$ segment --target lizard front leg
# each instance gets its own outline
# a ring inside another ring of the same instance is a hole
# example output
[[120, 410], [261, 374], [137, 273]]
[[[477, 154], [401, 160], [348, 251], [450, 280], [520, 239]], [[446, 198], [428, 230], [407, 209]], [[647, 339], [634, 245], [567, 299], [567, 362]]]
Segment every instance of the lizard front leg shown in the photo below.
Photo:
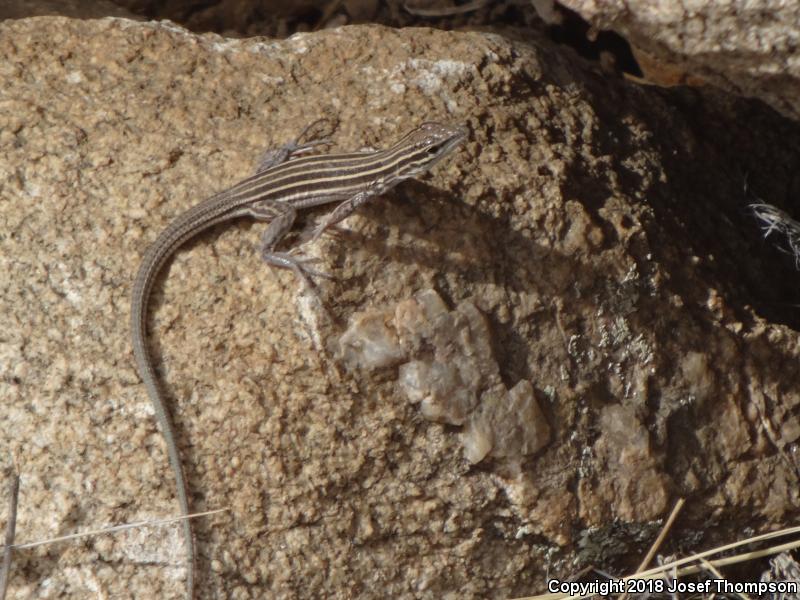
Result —
[[314, 241], [320, 237], [323, 232], [337, 224], [343, 220], [368, 201], [384, 192], [385, 188], [383, 186], [373, 185], [367, 187], [354, 195], [338, 204], [334, 209], [325, 216], [315, 228], [309, 241]]

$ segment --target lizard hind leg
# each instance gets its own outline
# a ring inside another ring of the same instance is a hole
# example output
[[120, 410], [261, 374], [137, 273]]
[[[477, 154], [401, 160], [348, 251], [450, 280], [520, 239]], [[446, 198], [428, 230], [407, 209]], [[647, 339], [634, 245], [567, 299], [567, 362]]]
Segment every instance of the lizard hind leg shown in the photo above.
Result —
[[255, 171], [255, 175], [283, 163], [290, 159], [310, 152], [319, 147], [331, 144], [331, 136], [336, 129], [337, 123], [327, 118], [323, 117], [307, 125], [295, 139], [276, 149], [269, 149], [263, 153]]

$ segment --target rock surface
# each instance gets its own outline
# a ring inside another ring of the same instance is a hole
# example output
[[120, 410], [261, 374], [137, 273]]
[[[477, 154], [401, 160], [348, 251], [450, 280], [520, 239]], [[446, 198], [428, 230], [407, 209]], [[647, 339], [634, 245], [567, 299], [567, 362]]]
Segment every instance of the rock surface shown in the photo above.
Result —
[[[290, 273], [271, 273], [253, 252], [261, 227], [244, 222], [210, 232], [186, 245], [157, 284], [151, 319], [151, 340], [178, 430], [195, 510], [229, 507], [229, 513], [196, 522], [203, 597], [460, 598], [515, 597], [542, 591], [546, 574], [566, 576], [587, 564], [632, 569], [678, 495], [691, 499], [672, 535], [688, 549], [738, 539], [744, 527], [772, 528], [796, 520], [798, 416], [797, 274], [792, 263], [767, 246], [746, 210], [745, 178], [763, 199], [779, 204], [800, 194], [800, 128], [758, 104], [704, 91], [647, 89], [607, 78], [543, 41], [528, 46], [493, 35], [356, 27], [274, 41], [197, 36], [168, 24], [38, 18], [0, 24], [0, 391], [0, 462], [12, 455], [22, 476], [17, 536], [19, 543], [113, 524], [175, 515], [178, 510], [163, 442], [133, 364], [128, 333], [128, 293], [139, 259], [160, 230], [182, 210], [250, 173], [263, 149], [288, 141], [316, 116], [338, 117], [335, 150], [384, 145], [423, 120], [465, 123], [472, 132], [463, 149], [422, 181], [408, 183], [346, 221], [341, 236], [323, 238], [308, 249], [337, 280], [320, 282], [320, 300], [299, 293]], [[355, 313], [387, 310], [431, 288], [451, 310], [468, 301], [482, 315], [504, 390], [528, 381], [551, 433], [548, 445], [512, 465], [492, 457], [473, 467], [464, 457], [455, 427], [426, 421], [404, 394], [398, 367], [346, 369], [329, 347]], [[184, 556], [179, 528], [143, 529], [16, 553], [11, 585], [17, 597], [183, 597]]]
[[369, 371], [397, 365], [398, 383], [409, 401], [420, 406], [421, 414], [428, 420], [463, 427], [462, 440], [467, 460], [476, 464], [488, 457], [505, 458], [513, 465], [544, 447], [550, 438], [550, 429], [536, 399], [530, 382], [522, 380], [509, 390], [502, 382], [498, 365], [493, 355], [489, 329], [485, 318], [471, 301], [463, 301], [451, 312], [435, 290], [429, 289], [416, 293], [413, 298], [401, 302], [392, 310], [357, 313], [337, 344], [343, 363]]
[[634, 47], [638, 60], [647, 71], [648, 64], [656, 63], [650, 69], [663, 73], [666, 67], [670, 73], [666, 78], [674, 84], [690, 78], [697, 83], [703, 80], [735, 93], [761, 99], [789, 117], [800, 120], [800, 3], [780, 0], [729, 0], [724, 2], [657, 0], [634, 2], [627, 0], [558, 0], [561, 4], [577, 12], [599, 30], [610, 29], [624, 36]]

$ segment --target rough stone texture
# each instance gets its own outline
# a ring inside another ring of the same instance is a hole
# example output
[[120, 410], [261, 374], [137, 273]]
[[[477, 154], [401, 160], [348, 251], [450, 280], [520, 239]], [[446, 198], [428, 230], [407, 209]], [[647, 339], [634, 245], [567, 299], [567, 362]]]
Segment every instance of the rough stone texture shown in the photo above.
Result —
[[[462, 150], [422, 181], [408, 183], [346, 221], [341, 235], [322, 238], [309, 249], [338, 280], [320, 282], [320, 301], [299, 293], [290, 273], [267, 270], [253, 250], [262, 227], [244, 222], [207, 233], [181, 251], [157, 285], [149, 330], [177, 426], [195, 510], [229, 507], [227, 515], [197, 521], [202, 597], [239, 598], [505, 598], [542, 591], [545, 574], [565, 576], [590, 563], [609, 569], [633, 568], [677, 495], [690, 498], [672, 534], [685, 551], [739, 538], [745, 527], [768, 529], [797, 520], [798, 359], [797, 275], [792, 262], [765, 244], [746, 210], [745, 178], [762, 199], [781, 206], [800, 195], [799, 127], [759, 104], [705, 91], [643, 88], [603, 77], [563, 50], [477, 33], [349, 28], [273, 42], [192, 35], [172, 25], [38, 18], [0, 24], [0, 457], [14, 457], [22, 476], [18, 542], [177, 513], [173, 479], [145, 392], [134, 369], [127, 329], [131, 278], [146, 247], [169, 220], [202, 198], [250, 173], [263, 149], [287, 141], [315, 116], [338, 115], [335, 149], [384, 145], [424, 119], [465, 123], [473, 132]], [[453, 427], [423, 420], [400, 388], [397, 369], [347, 371], [327, 348], [354, 313], [393, 305], [433, 288], [450, 308], [468, 300], [485, 316], [505, 388], [529, 380], [553, 433], [550, 444], [511, 470], [497, 460], [469, 466]], [[15, 558], [11, 598], [183, 598], [184, 557], [178, 528], [146, 529], [21, 552]]]
[[427, 289], [387, 310], [357, 313], [339, 340], [337, 349], [343, 363], [366, 370], [397, 366], [399, 385], [411, 402], [420, 405], [421, 414], [428, 420], [464, 427], [462, 435], [466, 459], [475, 464], [488, 457], [505, 458], [510, 465], [517, 465], [526, 456], [537, 452], [549, 441], [550, 429], [534, 395], [530, 381], [520, 381], [510, 390], [502, 383], [499, 367], [493, 355], [488, 322], [471, 301], [463, 301], [451, 312], [435, 290]]
[[735, 93], [762, 99], [787, 116], [800, 119], [800, 3], [781, 0], [730, 0], [723, 2], [696, 0], [677, 2], [673, 0], [558, 0], [561, 4], [575, 11], [597, 28], [613, 30], [627, 38], [633, 46], [639, 62], [660, 82], [675, 84], [687, 80], [698, 82], [705, 80]]
[[[789, 552], [784, 552], [770, 560], [770, 568], [762, 574], [760, 580], [763, 582], [774, 582], [779, 585], [783, 582], [793, 582], [797, 583], [800, 589], [800, 566]], [[800, 600], [800, 592], [782, 594], [786, 600]]]

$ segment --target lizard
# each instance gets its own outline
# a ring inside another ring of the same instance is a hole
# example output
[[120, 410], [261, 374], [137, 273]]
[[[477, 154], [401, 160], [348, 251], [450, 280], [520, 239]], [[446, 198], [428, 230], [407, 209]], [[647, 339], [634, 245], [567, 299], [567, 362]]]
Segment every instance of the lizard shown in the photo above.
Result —
[[[309, 268], [310, 259], [275, 249], [282, 238], [290, 231], [299, 210], [335, 203], [335, 208], [325, 216], [314, 230], [311, 240], [317, 239], [325, 230], [341, 221], [366, 202], [386, 192], [401, 182], [427, 171], [452, 152], [468, 136], [465, 127], [425, 122], [384, 150], [330, 154], [309, 153], [317, 146], [330, 143], [327, 139], [316, 139], [303, 143], [299, 141], [322, 119], [309, 125], [295, 141], [267, 154], [253, 175], [193, 206], [175, 218], [158, 236], [145, 252], [133, 284], [131, 296], [131, 337], [137, 369], [145, 385], [166, 445], [182, 516], [189, 516], [190, 508], [186, 481], [170, 415], [167, 410], [152, 358], [146, 343], [146, 325], [148, 302], [155, 280], [168, 259], [188, 240], [215, 225], [236, 219], [248, 217], [268, 224], [261, 238], [260, 256], [270, 265], [290, 269], [308, 286], [307, 276], [326, 276]], [[189, 600], [194, 598], [195, 562], [195, 544], [190, 518], [182, 520], [188, 561], [186, 581]]]

